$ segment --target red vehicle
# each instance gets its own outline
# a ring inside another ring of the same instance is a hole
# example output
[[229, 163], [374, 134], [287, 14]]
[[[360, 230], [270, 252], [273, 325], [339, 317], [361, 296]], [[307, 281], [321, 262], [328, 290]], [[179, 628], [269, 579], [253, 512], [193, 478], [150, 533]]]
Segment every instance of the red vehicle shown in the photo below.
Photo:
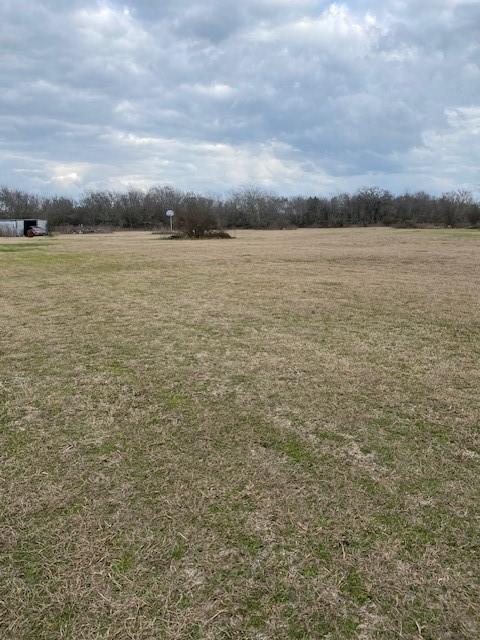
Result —
[[43, 236], [47, 235], [47, 234], [46, 230], [37, 226], [30, 226], [25, 233], [26, 236], [29, 237]]

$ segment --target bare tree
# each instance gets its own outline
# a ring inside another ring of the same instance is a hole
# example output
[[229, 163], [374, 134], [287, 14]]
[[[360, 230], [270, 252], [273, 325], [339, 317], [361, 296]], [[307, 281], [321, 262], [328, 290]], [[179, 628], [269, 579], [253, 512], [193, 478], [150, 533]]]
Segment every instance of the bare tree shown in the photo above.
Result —
[[192, 194], [188, 194], [184, 198], [177, 213], [177, 225], [179, 229], [189, 237], [200, 238], [204, 236], [210, 230], [215, 229], [218, 225], [218, 220], [214, 212], [213, 201], [203, 197]]

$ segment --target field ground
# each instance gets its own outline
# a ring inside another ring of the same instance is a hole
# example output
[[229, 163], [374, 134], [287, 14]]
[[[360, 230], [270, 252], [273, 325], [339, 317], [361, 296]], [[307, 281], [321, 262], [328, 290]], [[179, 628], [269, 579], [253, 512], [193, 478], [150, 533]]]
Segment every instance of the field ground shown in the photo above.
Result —
[[0, 512], [0, 637], [4, 639], [285, 639], [404, 638], [438, 640], [480, 637], [479, 588], [480, 232], [441, 230], [344, 229], [238, 233], [232, 241], [166, 241], [146, 233], [0, 240]]

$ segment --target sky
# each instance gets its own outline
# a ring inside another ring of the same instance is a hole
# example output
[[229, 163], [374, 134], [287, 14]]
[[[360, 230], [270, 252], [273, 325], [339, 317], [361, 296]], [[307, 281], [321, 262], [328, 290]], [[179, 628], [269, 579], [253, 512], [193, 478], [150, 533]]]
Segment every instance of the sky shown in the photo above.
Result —
[[335, 3], [319, 0], [128, 0], [0, 0], [0, 184], [45, 194], [60, 193], [75, 195], [94, 189], [122, 190], [164, 185], [211, 194], [222, 194], [249, 184], [279, 194], [333, 194], [375, 184], [395, 192], [424, 190], [436, 194], [462, 187], [480, 196], [480, 0], [360, 0]]

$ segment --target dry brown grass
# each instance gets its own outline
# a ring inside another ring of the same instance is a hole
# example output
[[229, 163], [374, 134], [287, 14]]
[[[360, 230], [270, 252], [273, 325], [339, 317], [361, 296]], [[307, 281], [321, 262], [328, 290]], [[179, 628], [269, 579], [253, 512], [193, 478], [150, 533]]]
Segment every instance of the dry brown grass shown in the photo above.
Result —
[[207, 639], [360, 638], [471, 639], [479, 636], [478, 491], [480, 233], [464, 231], [353, 230], [241, 232], [234, 241], [167, 242], [143, 233], [0, 241], [0, 412], [1, 498], [0, 633], [2, 639]]

